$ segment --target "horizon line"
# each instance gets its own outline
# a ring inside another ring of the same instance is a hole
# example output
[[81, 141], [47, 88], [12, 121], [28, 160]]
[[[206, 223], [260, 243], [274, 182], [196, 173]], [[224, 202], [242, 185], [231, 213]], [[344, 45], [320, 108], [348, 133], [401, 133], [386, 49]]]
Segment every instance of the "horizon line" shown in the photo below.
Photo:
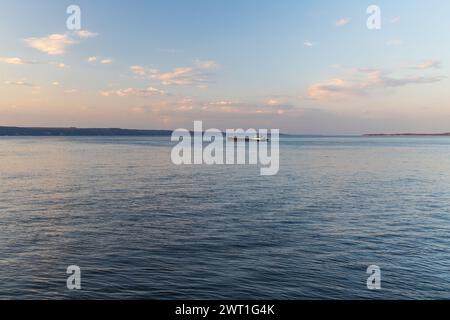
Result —
[[[0, 129], [34, 130], [78, 130], [82, 131], [91, 130], [102, 130], [100, 131], [114, 130], [139, 133], [155, 133], [160, 132], [169, 133], [174, 131], [177, 129], [141, 129], [131, 128], [109, 127], [93, 127], [57, 126], [8, 126], [0, 125]], [[423, 133], [406, 132], [400, 133], [370, 133], [348, 134], [326, 134], [304, 133], [288, 133], [280, 132], [280, 135], [291, 136], [319, 136], [328, 137], [332, 136], [341, 137], [355, 137], [359, 136], [366, 137], [372, 137], [383, 136], [387, 137], [392, 136], [450, 136], [450, 131], [447, 132]], [[217, 129], [224, 134], [226, 129]], [[0, 136], [8, 136], [1, 132], [0, 131]], [[196, 132], [195, 130], [189, 130], [191, 132]], [[233, 130], [243, 129], [241, 128], [237, 128]], [[202, 131], [203, 134], [206, 131]], [[18, 135], [16, 131], [15, 135]], [[62, 135], [60, 131], [59, 135]]]

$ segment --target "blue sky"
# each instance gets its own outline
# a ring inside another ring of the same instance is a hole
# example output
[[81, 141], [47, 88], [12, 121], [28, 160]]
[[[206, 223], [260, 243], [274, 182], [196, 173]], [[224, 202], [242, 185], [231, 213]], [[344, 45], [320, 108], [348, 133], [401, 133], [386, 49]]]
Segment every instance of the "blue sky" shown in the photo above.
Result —
[[[298, 133], [350, 133], [414, 131], [433, 132], [450, 131], [449, 57], [450, 5], [449, 1], [278, 1], [256, 0], [230, 1], [217, 0], [137, 1], [20, 1], [0, 1], [0, 125], [154, 128], [191, 128], [193, 120], [204, 120], [206, 127], [229, 128], [278, 128], [285, 132]], [[66, 7], [76, 3], [81, 9], [82, 32], [66, 30]], [[371, 31], [366, 26], [366, 8], [373, 3], [381, 8], [381, 30]]]

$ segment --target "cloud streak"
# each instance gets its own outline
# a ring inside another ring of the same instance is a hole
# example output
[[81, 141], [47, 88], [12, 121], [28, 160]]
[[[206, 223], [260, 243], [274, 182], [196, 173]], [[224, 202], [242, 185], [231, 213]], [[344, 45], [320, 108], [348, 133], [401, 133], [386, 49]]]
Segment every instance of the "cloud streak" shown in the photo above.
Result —
[[79, 30], [81, 31], [76, 31], [75, 33], [79, 38], [84, 39], [93, 38], [98, 36], [98, 33], [87, 31], [89, 30]]
[[345, 99], [353, 97], [364, 96], [377, 89], [385, 89], [402, 87], [410, 85], [430, 84], [442, 81], [444, 77], [438, 76], [394, 76], [392, 71], [370, 70], [357, 70], [353, 77], [354, 78], [335, 78], [322, 82], [311, 85], [308, 89], [308, 94], [310, 98], [322, 100]]
[[429, 59], [431, 60], [426, 60], [417, 65], [413, 66], [410, 67], [410, 69], [420, 70], [431, 69], [437, 69], [441, 68], [442, 64], [441, 61], [437, 60], [435, 60]]
[[101, 95], [105, 97], [115, 96], [122, 97], [128, 97], [132, 96], [141, 97], [146, 97], [161, 96], [166, 95], [166, 92], [152, 87], [142, 89], [140, 88], [130, 88], [108, 91], [104, 91], [100, 92]]
[[18, 81], [5, 81], [4, 83], [7, 85], [21, 86], [32, 87], [37, 87], [33, 84], [25, 81], [20, 80]]
[[213, 71], [220, 67], [215, 61], [205, 61], [197, 60], [192, 66], [186, 67], [179, 67], [167, 72], [162, 72], [156, 69], [148, 68], [138, 65], [131, 66], [130, 69], [134, 74], [152, 80], [156, 80], [161, 84], [165, 86], [174, 85], [178, 86], [197, 85], [204, 85], [210, 82], [209, 77]]
[[37, 62], [33, 61], [28, 61], [18, 57], [0, 57], [0, 62], [2, 63], [16, 65], [22, 65], [33, 64], [37, 64]]

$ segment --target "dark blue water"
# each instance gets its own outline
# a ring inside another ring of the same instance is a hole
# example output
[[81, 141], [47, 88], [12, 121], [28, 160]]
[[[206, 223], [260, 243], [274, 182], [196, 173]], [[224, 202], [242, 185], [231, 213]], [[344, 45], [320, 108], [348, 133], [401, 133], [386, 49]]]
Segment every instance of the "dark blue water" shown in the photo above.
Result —
[[[450, 138], [283, 138], [281, 146], [281, 167], [277, 176], [260, 176], [257, 166], [173, 166], [170, 160], [171, 144], [164, 138], [0, 138], [0, 298], [51, 298], [250, 299], [339, 299], [450, 298]], [[82, 291], [69, 291], [66, 287], [66, 267], [77, 264], [82, 269]], [[366, 288], [366, 269], [373, 263], [382, 269], [382, 290], [372, 292]]]

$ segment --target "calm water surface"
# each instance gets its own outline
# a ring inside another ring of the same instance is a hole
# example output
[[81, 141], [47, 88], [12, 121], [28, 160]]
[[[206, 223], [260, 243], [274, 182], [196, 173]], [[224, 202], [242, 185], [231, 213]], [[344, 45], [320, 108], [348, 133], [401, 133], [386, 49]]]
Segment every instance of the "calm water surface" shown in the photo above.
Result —
[[[278, 176], [261, 177], [257, 166], [173, 166], [170, 160], [171, 145], [167, 137], [117, 138], [80, 137], [76, 138], [0, 138], [0, 299], [21, 298], [60, 298], [247, 299], [431, 298], [450, 298], [450, 138], [284, 138], [281, 144], [281, 166]], [[366, 268], [373, 263], [382, 268], [382, 290], [375, 292], [366, 289]], [[82, 291], [66, 290], [66, 267], [75, 264], [82, 268]]]

